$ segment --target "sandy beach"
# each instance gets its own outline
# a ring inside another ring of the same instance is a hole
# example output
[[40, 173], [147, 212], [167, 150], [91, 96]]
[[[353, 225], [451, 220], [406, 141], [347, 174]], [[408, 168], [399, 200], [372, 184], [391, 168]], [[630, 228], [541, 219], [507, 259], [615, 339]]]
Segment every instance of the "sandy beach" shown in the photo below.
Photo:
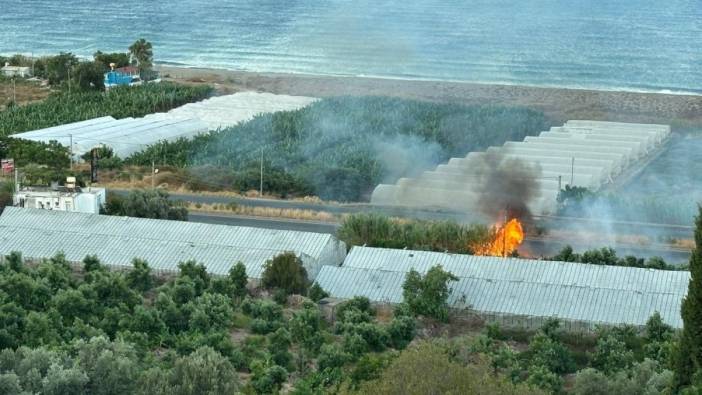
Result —
[[160, 66], [163, 78], [190, 83], [204, 83], [213, 84], [221, 94], [245, 91], [252, 91], [301, 96], [322, 97], [345, 95], [370, 95], [389, 96], [431, 101], [476, 104], [520, 105], [542, 110], [557, 123], [570, 119], [584, 119], [632, 122], [666, 123], [679, 130], [690, 128], [702, 128], [702, 96], [695, 95], [606, 91], [502, 85], [494, 85], [441, 81], [425, 81], [375, 78], [246, 72], [227, 70]]

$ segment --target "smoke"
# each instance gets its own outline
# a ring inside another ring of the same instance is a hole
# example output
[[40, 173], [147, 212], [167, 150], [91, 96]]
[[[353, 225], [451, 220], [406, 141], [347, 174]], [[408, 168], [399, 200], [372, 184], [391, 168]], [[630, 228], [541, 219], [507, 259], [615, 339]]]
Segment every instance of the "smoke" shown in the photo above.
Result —
[[429, 142], [416, 136], [398, 135], [381, 137], [373, 143], [376, 158], [380, 161], [385, 171], [384, 177], [382, 183], [394, 182], [401, 177], [414, 177], [418, 175], [423, 171], [428, 169], [440, 162], [442, 155], [442, 148], [435, 142]]
[[542, 172], [538, 166], [529, 164], [519, 159], [507, 158], [494, 152], [489, 152], [472, 160], [471, 165], [472, 171], [479, 179], [479, 185], [476, 190], [479, 194], [477, 204], [480, 211], [489, 218], [494, 219], [506, 214], [508, 218], [517, 218], [521, 220], [531, 220], [531, 206], [540, 196], [538, 181]]

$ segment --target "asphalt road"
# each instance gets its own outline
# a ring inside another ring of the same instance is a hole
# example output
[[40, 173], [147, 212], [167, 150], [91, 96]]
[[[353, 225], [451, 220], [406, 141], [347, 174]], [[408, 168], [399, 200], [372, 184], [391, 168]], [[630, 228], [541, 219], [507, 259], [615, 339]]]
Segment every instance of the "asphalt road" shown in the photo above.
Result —
[[[422, 210], [376, 206], [361, 203], [344, 204], [317, 203], [286, 200], [239, 198], [193, 194], [170, 193], [172, 199], [207, 204], [235, 203], [255, 207], [266, 207], [323, 211], [335, 214], [374, 212], [392, 216], [428, 219], [454, 220], [461, 223], [482, 222], [461, 213], [438, 210]], [[592, 219], [572, 218], [550, 216], [536, 218], [533, 224], [552, 232], [562, 230], [572, 230], [596, 233], [605, 231], [615, 234], [634, 234], [647, 236], [653, 240], [671, 238], [691, 238], [694, 228], [690, 226], [626, 222], [606, 222]], [[217, 213], [193, 213], [188, 216], [191, 221], [218, 224], [258, 227], [273, 229], [303, 231], [334, 234], [340, 225], [335, 223], [261, 217], [239, 216]], [[670, 263], [687, 263], [691, 251], [671, 248], [663, 244], [653, 246], [627, 245], [618, 244], [615, 247], [619, 256], [632, 255], [644, 258], [660, 256]], [[565, 243], [544, 238], [527, 238], [521, 248], [527, 254], [541, 256], [553, 256], [564, 247]], [[574, 241], [569, 243], [576, 251], [600, 247]], [[114, 190], [119, 194], [127, 194], [127, 190]]]

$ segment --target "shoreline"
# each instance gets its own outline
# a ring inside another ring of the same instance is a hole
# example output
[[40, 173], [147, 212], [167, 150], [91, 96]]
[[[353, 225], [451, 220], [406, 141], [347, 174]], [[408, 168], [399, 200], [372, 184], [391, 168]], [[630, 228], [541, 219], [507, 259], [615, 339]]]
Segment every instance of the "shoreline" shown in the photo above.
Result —
[[626, 122], [665, 123], [681, 128], [702, 128], [702, 95], [664, 92], [643, 92], [511, 85], [489, 84], [455, 81], [408, 79], [367, 76], [344, 76], [258, 72], [223, 69], [158, 65], [156, 69], [167, 79], [180, 82], [213, 84], [221, 95], [244, 91], [251, 91], [323, 98], [331, 96], [386, 96], [427, 101], [467, 104], [485, 104], [529, 107], [543, 111], [556, 122], [577, 119], [605, 120]]

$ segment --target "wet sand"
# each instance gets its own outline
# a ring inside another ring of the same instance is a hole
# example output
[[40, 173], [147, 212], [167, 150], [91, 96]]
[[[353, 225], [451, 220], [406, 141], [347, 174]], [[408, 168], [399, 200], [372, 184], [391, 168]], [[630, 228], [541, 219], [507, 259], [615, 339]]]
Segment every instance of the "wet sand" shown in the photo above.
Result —
[[250, 72], [227, 70], [160, 66], [163, 78], [189, 83], [204, 83], [213, 84], [221, 94], [245, 91], [252, 91], [315, 97], [372, 95], [397, 97], [440, 102], [451, 102], [469, 104], [519, 105], [543, 110], [556, 124], [571, 119], [583, 119], [671, 124], [675, 129], [702, 128], [702, 96], [694, 95], [608, 91], [504, 85], [494, 85], [444, 81], [431, 81], [354, 77]]

